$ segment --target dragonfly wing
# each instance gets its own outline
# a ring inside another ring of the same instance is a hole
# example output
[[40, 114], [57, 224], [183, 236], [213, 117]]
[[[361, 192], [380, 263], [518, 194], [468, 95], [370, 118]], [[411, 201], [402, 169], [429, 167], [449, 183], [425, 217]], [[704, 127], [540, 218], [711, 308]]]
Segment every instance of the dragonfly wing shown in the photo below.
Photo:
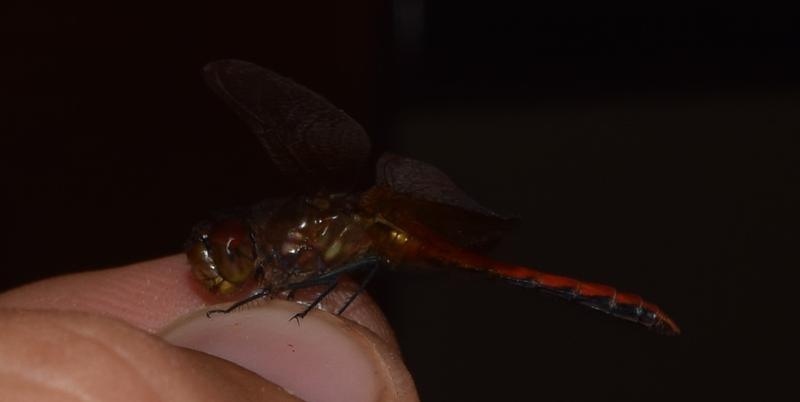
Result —
[[393, 204], [398, 207], [391, 209], [396, 211], [407, 210], [413, 211], [415, 218], [436, 232], [459, 245], [472, 248], [479, 248], [495, 241], [510, 228], [514, 219], [503, 216], [481, 205], [462, 190], [443, 172], [431, 164], [387, 153], [382, 155], [377, 164], [376, 182], [379, 187], [390, 189], [392, 192], [372, 192], [383, 194], [376, 197], [382, 199], [374, 201], [386, 204]]
[[470, 197], [453, 182], [444, 172], [432, 165], [424, 162], [384, 152], [377, 164], [376, 181], [378, 185], [384, 185], [401, 194], [409, 195], [419, 199], [438, 203], [458, 208], [489, 217], [495, 217], [499, 219], [506, 219], [493, 211], [484, 207]]
[[370, 141], [364, 130], [356, 121], [318, 94], [270, 70], [248, 62], [237, 60], [219, 60], [206, 65], [204, 71], [207, 84], [227, 105], [231, 107], [258, 137], [281, 174], [305, 190], [336, 190], [346, 188], [368, 160], [370, 153]]

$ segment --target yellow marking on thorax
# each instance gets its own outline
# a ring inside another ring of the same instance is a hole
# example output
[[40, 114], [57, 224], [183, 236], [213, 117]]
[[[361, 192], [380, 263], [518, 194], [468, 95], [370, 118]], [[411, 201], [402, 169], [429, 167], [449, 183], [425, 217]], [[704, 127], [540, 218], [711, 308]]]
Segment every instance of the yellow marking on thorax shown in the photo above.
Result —
[[337, 239], [327, 248], [323, 257], [325, 261], [330, 261], [334, 259], [338, 255], [342, 248], [342, 240]]
[[391, 242], [397, 244], [395, 245], [401, 246], [408, 242], [409, 238], [407, 234], [404, 232], [400, 231], [396, 229], [392, 229], [389, 234]]

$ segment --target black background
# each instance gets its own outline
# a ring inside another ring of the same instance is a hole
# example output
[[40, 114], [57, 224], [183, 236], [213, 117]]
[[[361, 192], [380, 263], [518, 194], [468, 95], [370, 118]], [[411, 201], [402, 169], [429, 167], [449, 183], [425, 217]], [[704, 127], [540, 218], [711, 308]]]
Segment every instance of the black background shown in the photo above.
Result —
[[117, 265], [179, 252], [191, 225], [215, 210], [247, 204], [281, 191], [257, 142], [203, 85], [200, 70], [204, 62], [233, 56], [268, 66], [320, 92], [366, 125], [378, 151], [388, 149], [437, 164], [484, 205], [524, 218], [492, 256], [641, 293], [670, 313], [685, 331], [680, 337], [661, 337], [636, 326], [526, 290], [464, 274], [383, 272], [371, 289], [394, 326], [423, 400], [672, 400], [700, 397], [733, 400], [768, 397], [788, 390], [791, 370], [779, 369], [797, 348], [788, 342], [795, 320], [792, 279], [796, 274], [796, 226], [790, 212], [797, 208], [797, 150], [791, 142], [800, 130], [797, 15], [786, 10], [744, 9], [581, 8], [573, 6], [522, 7], [496, 2], [472, 6], [454, 1], [397, 0], [389, 3], [363, 2], [276, 2], [251, 7], [229, 3], [175, 5], [116, 2], [105, 6], [52, 3], [6, 2], [0, 7], [0, 100], [3, 197], [7, 213], [3, 220], [3, 289], [56, 274]]

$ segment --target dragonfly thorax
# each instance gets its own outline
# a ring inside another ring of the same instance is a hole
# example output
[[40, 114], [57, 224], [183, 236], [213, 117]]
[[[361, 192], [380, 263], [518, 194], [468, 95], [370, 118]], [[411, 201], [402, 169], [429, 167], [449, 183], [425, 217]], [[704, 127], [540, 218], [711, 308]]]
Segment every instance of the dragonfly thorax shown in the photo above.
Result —
[[272, 212], [267, 219], [251, 220], [251, 227], [257, 258], [259, 286], [276, 291], [282, 290], [291, 284], [301, 282], [323, 274], [338, 266], [358, 258], [370, 250], [372, 243], [369, 231], [374, 220], [362, 216], [355, 207], [351, 199], [339, 196], [296, 197]]

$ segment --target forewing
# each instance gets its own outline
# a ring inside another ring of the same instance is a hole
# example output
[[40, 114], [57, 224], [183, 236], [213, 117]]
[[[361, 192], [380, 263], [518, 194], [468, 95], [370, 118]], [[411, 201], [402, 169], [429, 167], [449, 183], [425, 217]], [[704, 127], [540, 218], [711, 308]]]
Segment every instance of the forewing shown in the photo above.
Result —
[[424, 162], [387, 153], [382, 155], [377, 164], [376, 183], [388, 189], [397, 196], [386, 194], [380, 196], [381, 200], [376, 202], [394, 204], [395, 210], [399, 207], [413, 211], [414, 216], [425, 225], [454, 242], [465, 247], [481, 247], [496, 240], [512, 226], [513, 219], [499, 214], [481, 205], [470, 197], [453, 182], [446, 174], [434, 166]]
[[213, 91], [243, 119], [265, 147], [271, 159], [281, 174], [305, 191], [347, 189], [367, 161], [370, 153], [370, 141], [364, 130], [356, 121], [318, 94], [270, 70], [248, 62], [237, 60], [221, 60], [206, 65], [204, 71], [206, 81]]

